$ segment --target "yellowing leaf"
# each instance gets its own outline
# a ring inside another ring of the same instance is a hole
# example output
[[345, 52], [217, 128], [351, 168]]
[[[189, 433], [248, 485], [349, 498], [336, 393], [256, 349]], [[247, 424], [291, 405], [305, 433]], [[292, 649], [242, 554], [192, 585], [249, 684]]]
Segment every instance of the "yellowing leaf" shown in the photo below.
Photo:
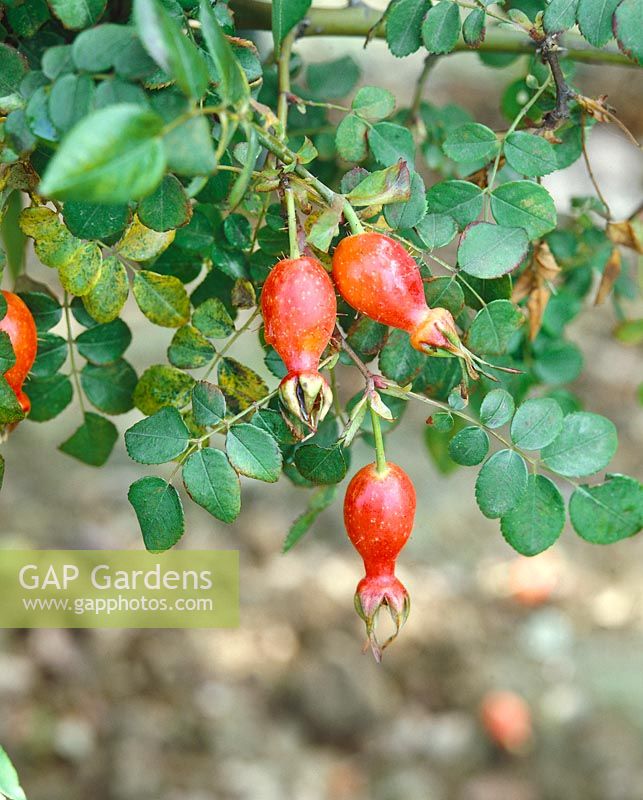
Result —
[[115, 319], [119, 314], [128, 296], [129, 290], [129, 284], [126, 269], [117, 259], [112, 257], [104, 260], [98, 279], [87, 294], [83, 296], [83, 303], [89, 314], [99, 323], [108, 323]]
[[179, 327], [188, 322], [190, 314], [190, 302], [186, 291], [180, 280], [173, 276], [162, 275], [146, 270], [139, 270], [134, 277], [133, 292], [140, 309], [151, 322], [164, 327]]
[[157, 257], [170, 246], [175, 237], [175, 230], [163, 232], [158, 232], [144, 226], [136, 216], [134, 220], [115, 249], [121, 256], [138, 262], [147, 261]]

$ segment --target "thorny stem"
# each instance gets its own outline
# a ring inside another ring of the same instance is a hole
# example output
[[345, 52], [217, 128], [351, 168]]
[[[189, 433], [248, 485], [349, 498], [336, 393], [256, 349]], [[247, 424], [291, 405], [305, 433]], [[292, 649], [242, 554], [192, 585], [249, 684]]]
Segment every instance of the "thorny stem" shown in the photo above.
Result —
[[364, 232], [364, 228], [355, 211], [349, 201], [345, 201], [343, 208], [343, 212], [346, 219], [353, 234], [359, 234]]
[[64, 311], [71, 370], [81, 409], [84, 419], [86, 411], [75, 356], [75, 344], [72, 331], [70, 311], [69, 296], [66, 290], [64, 296]]
[[255, 123], [254, 127], [261, 143], [271, 152], [286, 164], [296, 164], [294, 172], [317, 191], [320, 196], [328, 205], [333, 206], [338, 199], [343, 199], [343, 212], [353, 233], [361, 233], [364, 229], [355, 211], [349, 201], [337, 194], [322, 182], [302, 165], [298, 163], [296, 155], [282, 142]]
[[559, 49], [556, 35], [545, 39], [541, 47], [541, 60], [549, 66], [556, 88], [556, 104], [554, 109], [546, 114], [543, 121], [543, 128], [548, 129], [554, 129], [565, 119], [569, 116], [569, 110], [568, 103], [575, 95], [574, 91], [568, 86], [562, 71], [559, 60]]
[[284, 191], [286, 200], [287, 210], [290, 259], [296, 259], [300, 257], [300, 252], [298, 243], [297, 228], [297, 222], [294, 195], [292, 188], [288, 184]]
[[292, 49], [297, 33], [297, 25], [286, 36], [281, 44], [278, 61], [278, 90], [277, 115], [281, 125], [282, 133], [282, 138], [285, 138], [286, 133], [290, 91], [290, 61]]
[[335, 328], [334, 336], [339, 339], [342, 348], [347, 354], [362, 374], [367, 382], [369, 389], [373, 382], [373, 375], [348, 342], [338, 327], [337, 325]]
[[[302, 31], [302, 36], [346, 36], [365, 37], [373, 27], [372, 36], [381, 38], [385, 36], [384, 26], [378, 24], [382, 17], [381, 11], [360, 5], [346, 8], [311, 8], [307, 13], [308, 26]], [[637, 64], [618, 51], [593, 48], [580, 36], [568, 32], [565, 36], [566, 51], [565, 58], [590, 63], [609, 63], [632, 67]], [[490, 27], [484, 40], [477, 50], [483, 52], [534, 54], [534, 43], [521, 31]], [[271, 5], [261, 0], [230, 0], [230, 8], [234, 12], [238, 30], [271, 30]], [[454, 51], [471, 52], [471, 48], [461, 39], [455, 46]], [[459, 5], [463, 5], [465, 0], [460, 0]]]
[[369, 407], [371, 418], [373, 433], [375, 441], [376, 461], [376, 470], [379, 475], [384, 475], [388, 469], [385, 455], [383, 438], [381, 428], [380, 418], [369, 402]]

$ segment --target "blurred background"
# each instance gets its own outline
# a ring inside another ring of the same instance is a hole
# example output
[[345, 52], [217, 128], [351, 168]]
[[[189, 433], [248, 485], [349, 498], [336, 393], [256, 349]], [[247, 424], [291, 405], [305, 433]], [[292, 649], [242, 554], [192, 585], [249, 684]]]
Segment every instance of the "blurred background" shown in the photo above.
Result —
[[[579, 540], [568, 526], [556, 547], [533, 559], [518, 558], [502, 540], [497, 523], [481, 517], [472, 498], [475, 472], [462, 468], [445, 478], [436, 472], [423, 445], [424, 409], [413, 408], [390, 441], [386, 454], [403, 463], [418, 488], [418, 514], [413, 536], [401, 558], [399, 574], [412, 596], [412, 613], [400, 637], [379, 666], [361, 651], [364, 631], [351, 602], [362, 564], [343, 534], [340, 501], [320, 517], [310, 534], [286, 557], [280, 545], [293, 518], [304, 509], [309, 495], [282, 478], [277, 486], [245, 481], [243, 515], [229, 528], [193, 504], [186, 504], [187, 530], [181, 548], [239, 548], [241, 557], [241, 627], [230, 631], [79, 631], [57, 630], [0, 631], [0, 741], [12, 756], [30, 800], [475, 800], [641, 800], [643, 796], [643, 537], [599, 549]], [[2, 448], [8, 466], [0, 499], [2, 547], [81, 548], [141, 548], [136, 518], [126, 498], [128, 484], [146, 472], [127, 457], [121, 440], [107, 466], [95, 472], [55, 450], [79, 424], [80, 410], [73, 405], [51, 424], [23, 423]], [[620, 448], [611, 469], [642, 477], [643, 413], [635, 394], [641, 379], [641, 352], [612, 340], [615, 321], [609, 304], [587, 310], [569, 331], [586, 358], [583, 376], [571, 386], [589, 410], [605, 414], [619, 426]], [[507, 127], [498, 112], [499, 96], [516, 67], [500, 71], [483, 66], [475, 54], [455, 54], [434, 66], [423, 97], [436, 105], [457, 102], [490, 127]], [[592, 132], [588, 148], [596, 177], [617, 218], [629, 215], [640, 202], [643, 177], [641, 157], [614, 126], [601, 125]], [[423, 60], [420, 54], [399, 62], [376, 40], [365, 51], [360, 40], [314, 39], [296, 46], [305, 61], [326, 60], [350, 52], [361, 67], [363, 81], [394, 90], [400, 105], [408, 105]], [[575, 82], [589, 96], [607, 95], [621, 118], [639, 139], [643, 130], [641, 71], [624, 68], [580, 67]], [[163, 360], [172, 331], [150, 330], [131, 301], [123, 316], [136, 334], [128, 357], [138, 369]], [[581, 161], [544, 181], [564, 215], [572, 196], [593, 193]], [[480, 722], [484, 698], [490, 728], [522, 726], [524, 743], [512, 753], [499, 748]], [[527, 703], [499, 710], [490, 692], [512, 691]], [[351, 370], [343, 370], [340, 391], [347, 399], [359, 388]], [[239, 345], [248, 364], [262, 365], [252, 337]], [[353, 470], [373, 458], [361, 444], [354, 451]], [[122, 431], [140, 416], [134, 412], [115, 419]], [[47, 281], [52, 273], [33, 265], [29, 273]]]

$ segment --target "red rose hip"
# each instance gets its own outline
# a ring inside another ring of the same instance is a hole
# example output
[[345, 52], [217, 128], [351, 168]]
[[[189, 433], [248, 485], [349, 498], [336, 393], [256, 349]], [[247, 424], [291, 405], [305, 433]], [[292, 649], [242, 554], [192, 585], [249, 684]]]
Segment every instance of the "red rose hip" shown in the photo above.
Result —
[[[412, 531], [416, 506], [416, 493], [412, 482], [406, 473], [397, 465], [387, 461], [385, 470], [378, 472], [376, 464], [370, 464], [362, 468], [352, 479], [347, 490], [344, 503], [344, 521], [349, 538], [364, 562], [365, 576], [358, 584], [355, 599], [356, 610], [365, 622], [370, 645], [376, 660], [380, 661], [382, 650], [394, 640], [408, 616], [410, 605], [409, 596], [405, 588], [395, 575], [396, 560]], [[395, 633], [381, 646], [377, 640], [375, 633], [375, 623], [378, 612], [383, 605], [388, 608], [396, 628]]]
[[7, 382], [15, 394], [25, 414], [29, 412], [31, 405], [29, 399], [22, 389], [23, 385], [34, 362], [37, 351], [37, 331], [33, 317], [29, 309], [18, 295], [5, 291], [1, 291], [7, 305], [6, 315], [0, 320], [0, 331], [4, 331], [9, 336], [15, 355], [15, 363], [4, 375]]
[[318, 370], [320, 357], [330, 341], [335, 326], [337, 310], [334, 288], [328, 274], [320, 262], [310, 256], [279, 261], [269, 274], [262, 291], [261, 305], [267, 343], [273, 346], [284, 362], [289, 372], [280, 385], [280, 397], [285, 408], [314, 431], [326, 415], [332, 403], [331, 389]]
[[374, 232], [367, 232], [346, 237], [338, 245], [333, 256], [333, 277], [340, 293], [352, 307], [380, 323], [408, 331], [413, 345], [417, 349], [429, 353], [442, 349], [453, 355], [457, 348], [451, 341], [458, 341], [454, 319], [448, 310], [441, 308], [430, 309], [426, 302], [422, 278], [416, 263], [403, 246], [388, 236]]

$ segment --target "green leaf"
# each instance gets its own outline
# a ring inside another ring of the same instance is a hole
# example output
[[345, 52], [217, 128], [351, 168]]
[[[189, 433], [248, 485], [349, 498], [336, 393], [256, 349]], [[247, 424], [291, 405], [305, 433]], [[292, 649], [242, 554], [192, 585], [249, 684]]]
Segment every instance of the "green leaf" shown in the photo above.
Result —
[[233, 522], [241, 511], [241, 498], [239, 477], [222, 451], [211, 448], [204, 448], [190, 455], [183, 468], [183, 482], [190, 497], [216, 518], [227, 523]]
[[172, 175], [166, 175], [154, 192], [141, 201], [137, 210], [138, 218], [147, 228], [160, 232], [169, 231], [181, 227], [189, 222], [192, 215], [192, 206], [180, 182]]
[[112, 363], [121, 357], [132, 341], [132, 335], [128, 325], [119, 318], [109, 323], [97, 325], [81, 333], [76, 339], [76, 345], [79, 353], [90, 362], [98, 365]]
[[504, 516], [516, 507], [526, 491], [528, 474], [526, 464], [523, 458], [512, 450], [504, 449], [493, 454], [485, 463], [480, 470], [476, 483], [476, 500], [483, 515], [489, 518], [499, 518]]
[[367, 134], [368, 145], [375, 159], [381, 166], [386, 167], [394, 165], [402, 158], [412, 169], [415, 161], [415, 145], [412, 134], [409, 129], [393, 122], [383, 121], [369, 128]]
[[16, 36], [29, 39], [35, 35], [44, 24], [50, 19], [50, 15], [48, 7], [44, 0], [27, 0], [20, 4], [12, 2], [7, 9], [6, 14], [6, 18]]
[[140, 525], [146, 549], [153, 553], [163, 552], [174, 546], [184, 533], [184, 516], [181, 501], [175, 487], [158, 477], [148, 476], [138, 480], [131, 485], [128, 494], [128, 499], [135, 511]]
[[158, 0], [134, 0], [133, 16], [137, 31], [145, 49], [154, 60], [177, 84], [187, 96], [197, 99], [202, 97], [208, 88], [209, 78], [205, 60], [191, 39], [184, 35], [177, 21], [173, 19]]
[[606, 483], [596, 486], [582, 485], [575, 490], [570, 500], [569, 510], [572, 524], [577, 534], [585, 540], [595, 544], [610, 544], [638, 533], [643, 526], [643, 487], [640, 482], [628, 476], [617, 474], [607, 475]]
[[433, 185], [427, 193], [428, 213], [447, 214], [453, 218], [461, 230], [468, 224], [477, 218], [482, 211], [483, 205], [483, 194], [480, 188], [469, 182], [458, 180], [447, 180]]
[[387, 327], [374, 321], [367, 317], [361, 317], [352, 325], [348, 331], [347, 339], [350, 346], [360, 354], [364, 356], [372, 356], [379, 352], [386, 341], [388, 329]]
[[4, 219], [1, 219], [2, 215], [0, 213], [0, 239], [6, 255], [6, 263], [12, 276], [16, 279], [23, 273], [26, 257], [26, 238], [20, 228], [18, 222], [22, 209], [22, 191], [16, 190], [10, 193], [4, 204]]
[[429, 0], [400, 0], [389, 6], [386, 16], [386, 38], [389, 49], [395, 57], [404, 57], [418, 50], [421, 43], [422, 22], [430, 5]]
[[4, 795], [8, 800], [26, 800], [25, 794], [20, 785], [18, 775], [5, 750], [0, 746], [0, 793]]
[[[0, 375], [0, 425], [9, 424], [20, 421], [24, 418], [24, 414], [13, 390], [7, 382], [4, 376]], [[30, 381], [25, 387], [26, 394], [31, 397], [29, 390]], [[30, 417], [33, 418], [33, 412]], [[39, 413], [37, 408], [36, 413]]]
[[137, 383], [137, 376], [131, 365], [123, 359], [119, 359], [111, 364], [103, 365], [86, 364], [80, 375], [82, 388], [90, 402], [97, 408], [107, 414], [120, 414], [130, 410], [133, 406], [133, 393]]
[[360, 117], [371, 123], [375, 123], [380, 121], [391, 115], [395, 109], [395, 97], [392, 92], [379, 87], [365, 86], [360, 88], [353, 99], [351, 106], [354, 111]]
[[475, 352], [491, 355], [501, 355], [505, 353], [513, 335], [525, 321], [521, 312], [508, 300], [495, 300], [485, 306], [478, 312], [466, 334], [466, 344]]
[[234, 332], [234, 323], [222, 301], [218, 298], [214, 297], [206, 300], [197, 307], [194, 311], [192, 321], [195, 327], [208, 338], [226, 338]]
[[643, 318], [637, 318], [639, 319], [622, 320], [613, 331], [615, 338], [624, 343], [633, 345], [643, 344]]
[[82, 120], [65, 139], [47, 166], [39, 189], [40, 193], [48, 197], [93, 202], [120, 203], [139, 198], [151, 192], [160, 181], [165, 169], [165, 155], [159, 136], [164, 121], [155, 113], [136, 105], [122, 104], [110, 106], [92, 113]]
[[72, 47], [72, 58], [77, 70], [92, 73], [109, 71], [114, 67], [119, 55], [134, 38], [134, 30], [128, 26], [108, 23], [83, 31], [75, 38]]
[[57, 335], [48, 333], [39, 334], [38, 341], [38, 350], [36, 359], [29, 374], [39, 377], [46, 377], [54, 374], [60, 369], [67, 359], [68, 351], [68, 343], [66, 339]]
[[153, 323], [165, 327], [176, 328], [188, 322], [190, 313], [190, 302], [186, 291], [180, 280], [173, 276], [161, 275], [145, 270], [139, 270], [134, 274], [133, 293], [139, 307], [145, 316]]
[[57, 374], [50, 377], [40, 378], [30, 378], [24, 386], [24, 390], [31, 402], [31, 409], [28, 419], [38, 422], [47, 421], [54, 418], [64, 410], [72, 400], [73, 390], [71, 382], [66, 375]]
[[464, 295], [462, 289], [453, 277], [440, 276], [440, 277], [428, 279], [424, 284], [425, 297], [428, 305], [432, 308], [438, 307], [447, 308], [455, 318], [460, 314], [464, 306]]
[[428, 250], [433, 250], [447, 245], [454, 239], [457, 233], [457, 227], [453, 217], [445, 214], [428, 213], [421, 219], [414, 228], [426, 246]]
[[454, 419], [449, 412], [438, 412], [432, 415], [426, 423], [431, 426], [434, 431], [442, 433], [451, 431], [454, 426]]
[[464, 21], [462, 28], [463, 39], [469, 47], [477, 48], [483, 42], [486, 33], [485, 24], [486, 19], [485, 12], [482, 8], [474, 8], [467, 16]]
[[205, 336], [196, 328], [189, 324], [183, 326], [176, 331], [168, 349], [168, 360], [175, 366], [181, 369], [194, 369], [208, 365], [215, 355], [215, 349]]
[[606, 467], [617, 450], [617, 432], [613, 423], [603, 416], [588, 412], [575, 412], [564, 418], [561, 430], [556, 439], [541, 452], [541, 457], [546, 465], [559, 474], [569, 477], [590, 475]]
[[182, 454], [188, 446], [189, 440], [189, 432], [179, 412], [174, 407], [168, 406], [161, 409], [153, 415], [137, 422], [125, 432], [125, 443], [128, 454], [133, 460], [143, 464], [161, 464], [173, 460]]
[[248, 249], [252, 244], [252, 227], [250, 222], [246, 217], [241, 214], [229, 214], [225, 219], [223, 223], [223, 232], [228, 243], [234, 248], [239, 250]]
[[299, 516], [291, 526], [283, 544], [282, 551], [286, 554], [308, 531], [322, 511], [329, 507], [333, 502], [337, 494], [337, 486], [333, 485], [321, 487], [312, 494], [305, 512]]
[[628, 56], [643, 65], [643, 8], [638, 0], [623, 0], [618, 6], [613, 18], [613, 29], [619, 48]]
[[245, 132], [247, 143], [243, 153], [243, 165], [240, 172], [231, 189], [228, 199], [228, 205], [232, 211], [240, 204], [246, 193], [252, 179], [253, 172], [260, 150], [258, 138], [254, 128], [247, 126]]
[[215, 16], [215, 12], [207, 0], [201, 0], [199, 17], [201, 22], [202, 32], [207, 49], [214, 62], [219, 80], [217, 88], [218, 93], [224, 103], [233, 104], [238, 102], [249, 95], [248, 81], [235, 56], [232, 49]]
[[491, 210], [495, 219], [498, 224], [510, 227], [520, 227], [524, 228], [530, 239], [537, 239], [555, 228], [557, 218], [553, 199], [545, 188], [531, 181], [516, 181], [502, 184], [491, 193]]
[[352, 162], [359, 162], [366, 158], [368, 152], [367, 141], [368, 126], [365, 122], [354, 114], [348, 114], [340, 123], [336, 131], [335, 142], [338, 154], [342, 159]]
[[567, 30], [575, 25], [577, 8], [579, 0], [551, 0], [544, 13], [543, 20], [543, 28], [548, 34], [557, 33]]
[[489, 428], [494, 429], [500, 427], [509, 421], [514, 413], [515, 405], [512, 395], [504, 389], [493, 389], [485, 395], [480, 408], [480, 416], [481, 422]]
[[173, 406], [179, 409], [186, 407], [191, 402], [191, 393], [196, 381], [190, 376], [178, 369], [165, 365], [154, 365], [145, 370], [139, 379], [133, 394], [134, 405], [143, 413], [149, 416], [155, 413], [164, 406]]
[[[411, 196], [411, 176], [405, 161], [401, 160], [396, 164], [383, 170], [371, 173], [348, 193], [347, 197], [353, 205], [359, 206], [380, 205], [391, 203], [396, 203], [409, 200]], [[422, 191], [422, 202], [424, 205], [424, 196]]]
[[[0, 332], [0, 375], [3, 375], [14, 366], [16, 359], [11, 340], [8, 334], [4, 330]], [[0, 319], [5, 315], [2, 313], [2, 309], [0, 307]], [[6, 310], [6, 303], [5, 305], [5, 312]]]
[[407, 384], [419, 373], [426, 357], [411, 346], [408, 332], [401, 330], [393, 329], [379, 355], [379, 367], [383, 375], [401, 385]]
[[100, 239], [107, 239], [124, 230], [129, 222], [131, 214], [127, 204], [109, 205], [94, 203], [67, 201], [64, 205], [63, 217], [67, 227], [73, 235], [85, 240]]
[[582, 34], [593, 47], [603, 47], [613, 36], [612, 19], [620, 0], [579, 0], [576, 18]]
[[536, 398], [526, 400], [518, 408], [513, 419], [511, 427], [511, 439], [518, 447], [529, 450], [539, 450], [547, 446], [558, 436], [563, 424], [563, 412], [556, 400], [549, 398]]
[[411, 192], [408, 201], [394, 202], [384, 207], [384, 216], [387, 223], [393, 229], [401, 229], [411, 228], [420, 223], [426, 214], [426, 192], [423, 180], [418, 173], [412, 172], [410, 188]]
[[499, 143], [495, 132], [484, 125], [477, 123], [467, 123], [449, 132], [443, 144], [443, 149], [447, 156], [457, 162], [470, 162], [480, 160], [490, 160], [498, 151]]
[[501, 530], [504, 538], [516, 551], [525, 556], [533, 556], [545, 550], [555, 543], [564, 527], [565, 517], [564, 501], [557, 487], [546, 477], [539, 475], [529, 475], [527, 483], [527, 488], [522, 498], [512, 511], [501, 518]]
[[486, 432], [481, 428], [477, 426], [467, 426], [461, 430], [450, 440], [448, 451], [450, 456], [456, 463], [466, 466], [472, 466], [481, 463], [485, 458], [489, 449], [489, 438]]
[[460, 16], [457, 4], [448, 0], [442, 0], [430, 8], [422, 25], [422, 39], [429, 53], [438, 54], [443, 54], [451, 52], [457, 43], [460, 32]]
[[84, 412], [84, 423], [64, 442], [60, 445], [58, 449], [86, 464], [99, 467], [106, 463], [118, 438], [118, 432], [115, 425], [109, 420], [92, 412]]
[[[334, 60], [308, 64], [306, 72], [306, 80], [313, 98], [326, 101], [345, 97], [355, 87], [360, 75], [360, 70], [352, 56], [346, 55]], [[292, 0], [293, 4], [298, 0]]]
[[220, 361], [218, 368], [219, 387], [223, 392], [231, 413], [236, 414], [264, 398], [269, 392], [268, 387], [260, 376], [250, 368], [231, 358], [225, 358]]
[[56, 129], [61, 133], [66, 133], [77, 123], [81, 120], [93, 109], [95, 89], [94, 81], [87, 75], [66, 74], [57, 79], [51, 88], [48, 103], [49, 116]]
[[129, 284], [126, 269], [115, 257], [104, 259], [98, 279], [88, 292], [82, 297], [84, 306], [93, 319], [100, 323], [109, 323], [117, 317], [126, 302], [129, 292]]
[[342, 215], [342, 210], [339, 206], [323, 209], [311, 227], [306, 237], [308, 242], [314, 247], [324, 252], [328, 252], [333, 239], [339, 232], [339, 225]]
[[272, 4], [272, 28], [275, 56], [279, 55], [281, 43], [289, 32], [303, 19], [311, 5], [311, 0], [275, 0]]
[[556, 385], [567, 383], [573, 381], [580, 375], [583, 365], [583, 355], [579, 348], [573, 343], [560, 340], [549, 344], [535, 356], [533, 364], [533, 371], [541, 382]]
[[19, 87], [27, 69], [27, 64], [25, 59], [13, 48], [0, 42], [0, 109], [9, 111], [13, 109], [20, 100]]
[[315, 444], [307, 444], [298, 448], [295, 454], [295, 464], [301, 475], [313, 483], [326, 485], [340, 482], [346, 476], [347, 466], [342, 449], [336, 446], [330, 447], [321, 447]]
[[179, 175], [191, 177], [195, 176], [208, 175], [214, 172], [217, 167], [210, 126], [204, 116], [198, 116], [187, 120], [182, 124], [172, 128], [164, 134], [162, 142], [168, 169]]
[[270, 434], [248, 423], [234, 425], [229, 429], [226, 439], [226, 451], [230, 462], [237, 472], [252, 478], [268, 482], [276, 482], [281, 474], [282, 462], [282, 455], [276, 442]]
[[54, 296], [41, 291], [31, 291], [27, 292], [19, 292], [18, 294], [28, 307], [31, 312], [35, 322], [39, 333], [46, 331], [53, 327], [59, 322], [62, 317], [62, 308]]
[[291, 445], [296, 443], [296, 439], [281, 413], [268, 408], [264, 408], [257, 412], [252, 418], [251, 424], [267, 432], [281, 445]]
[[467, 226], [461, 237], [458, 249], [458, 262], [463, 271], [476, 277], [485, 279], [496, 278], [514, 270], [524, 261], [529, 249], [529, 241], [523, 228], [512, 228], [481, 222], [474, 222]]
[[192, 408], [194, 417], [197, 424], [204, 426], [214, 426], [219, 424], [225, 416], [226, 410], [226, 404], [224, 395], [217, 386], [204, 380], [198, 382], [194, 387], [192, 391]]
[[522, 131], [517, 131], [508, 135], [504, 141], [504, 152], [507, 162], [515, 171], [528, 176], [542, 176], [550, 173], [558, 169], [556, 154], [553, 146], [543, 137]]
[[79, 30], [95, 24], [101, 16], [106, 7], [106, 0], [48, 0], [48, 4], [54, 15], [58, 18], [65, 28], [73, 30]]

